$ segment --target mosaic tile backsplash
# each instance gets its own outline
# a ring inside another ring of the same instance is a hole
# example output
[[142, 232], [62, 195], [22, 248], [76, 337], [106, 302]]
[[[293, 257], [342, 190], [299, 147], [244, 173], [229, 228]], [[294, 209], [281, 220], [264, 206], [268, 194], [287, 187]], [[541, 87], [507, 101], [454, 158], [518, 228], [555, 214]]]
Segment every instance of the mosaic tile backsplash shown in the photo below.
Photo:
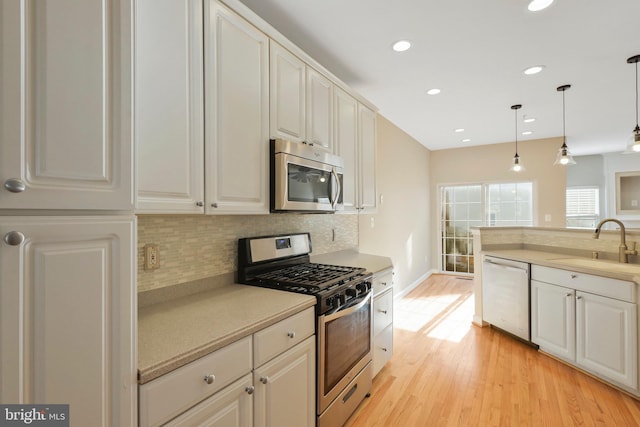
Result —
[[[138, 215], [138, 292], [146, 291], [189, 282], [236, 271], [237, 257], [237, 242], [239, 238], [283, 233], [310, 232], [313, 254], [320, 254], [358, 247], [358, 215], [336, 214], [273, 214], [269, 215], [241, 216], [234, 215], [218, 216], [196, 215]], [[144, 271], [144, 248], [145, 244], [157, 244], [159, 249], [160, 269]]]

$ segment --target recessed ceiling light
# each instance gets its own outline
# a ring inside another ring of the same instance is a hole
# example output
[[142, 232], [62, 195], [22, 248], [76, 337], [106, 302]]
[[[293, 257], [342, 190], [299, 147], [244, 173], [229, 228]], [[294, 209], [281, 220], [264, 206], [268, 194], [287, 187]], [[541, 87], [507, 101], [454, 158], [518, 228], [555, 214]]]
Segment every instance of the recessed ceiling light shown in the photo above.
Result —
[[464, 129], [463, 128], [460, 128], [453, 130], [457, 133], [464, 132]]
[[554, 0], [533, 0], [529, 3], [528, 7], [528, 11], [536, 12], [544, 9], [548, 7], [552, 4]]
[[435, 95], [440, 93], [441, 91], [440, 89], [435, 88], [427, 90], [427, 94], [431, 95]]
[[524, 131], [523, 130], [522, 135], [530, 135], [534, 132], [530, 131]]
[[469, 142], [472, 140], [468, 138], [464, 139], [462, 139], [461, 142], [466, 142], [464, 143]]
[[523, 71], [524, 74], [529, 75], [533, 75], [538, 73], [542, 71], [545, 67], [544, 65], [537, 65], [528, 68]]
[[400, 40], [393, 44], [393, 50], [398, 52], [402, 52], [407, 50], [411, 47], [411, 43], [408, 41], [404, 40]]
[[526, 116], [523, 118], [523, 122], [526, 123], [531, 123], [536, 121], [536, 119], [532, 117], [526, 117]]

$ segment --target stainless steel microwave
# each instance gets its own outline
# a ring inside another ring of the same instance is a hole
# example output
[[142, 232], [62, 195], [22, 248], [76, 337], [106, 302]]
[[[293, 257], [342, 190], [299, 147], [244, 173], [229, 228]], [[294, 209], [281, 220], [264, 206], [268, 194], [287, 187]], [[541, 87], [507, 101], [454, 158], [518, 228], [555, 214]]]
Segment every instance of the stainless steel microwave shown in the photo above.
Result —
[[276, 139], [270, 141], [270, 212], [286, 212], [293, 211], [330, 213], [343, 209], [342, 185], [343, 181], [343, 161], [340, 157], [308, 144]]

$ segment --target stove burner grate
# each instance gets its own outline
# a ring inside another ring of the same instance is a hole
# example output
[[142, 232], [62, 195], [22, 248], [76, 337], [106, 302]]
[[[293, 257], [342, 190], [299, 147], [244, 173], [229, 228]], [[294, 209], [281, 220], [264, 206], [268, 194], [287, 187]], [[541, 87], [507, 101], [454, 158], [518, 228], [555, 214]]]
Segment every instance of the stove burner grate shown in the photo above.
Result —
[[331, 265], [311, 263], [304, 263], [256, 275], [255, 278], [265, 283], [277, 285], [292, 286], [300, 286], [312, 289], [322, 289], [347, 280], [364, 272], [364, 268], [347, 267]]

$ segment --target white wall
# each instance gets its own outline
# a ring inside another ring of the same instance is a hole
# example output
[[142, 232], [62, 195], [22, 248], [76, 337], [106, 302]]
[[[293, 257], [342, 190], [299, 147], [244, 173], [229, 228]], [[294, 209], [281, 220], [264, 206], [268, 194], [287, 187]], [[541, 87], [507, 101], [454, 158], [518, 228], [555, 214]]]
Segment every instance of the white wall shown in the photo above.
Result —
[[[379, 114], [377, 120], [377, 184], [378, 204], [377, 213], [369, 215], [359, 214], [359, 252], [387, 256], [392, 259], [395, 272], [394, 283], [396, 295], [425, 278], [433, 264], [431, 248], [430, 211], [431, 188], [429, 178], [430, 151]], [[382, 196], [384, 203], [379, 203]], [[374, 226], [370, 226], [373, 218]]]

